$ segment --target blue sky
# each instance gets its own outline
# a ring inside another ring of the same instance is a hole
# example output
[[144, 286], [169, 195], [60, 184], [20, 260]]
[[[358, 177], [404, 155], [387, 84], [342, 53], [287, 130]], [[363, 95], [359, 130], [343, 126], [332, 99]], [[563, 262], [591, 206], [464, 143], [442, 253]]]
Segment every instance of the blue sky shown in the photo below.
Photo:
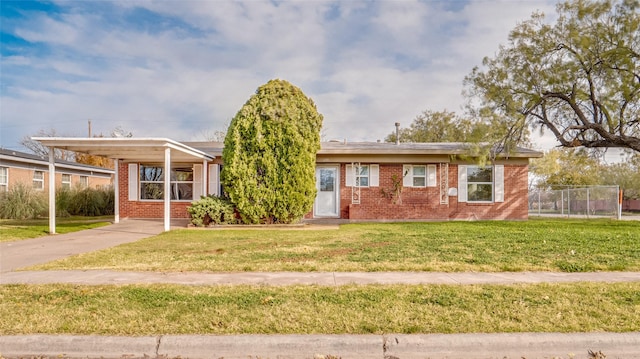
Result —
[[[509, 31], [537, 9], [553, 17], [555, 1], [537, 0], [410, 1], [406, 0], [370, 1], [235, 1], [179, 0], [67, 1], [39, 2], [1, 0], [0, 95], [0, 147], [22, 150], [19, 140], [40, 130], [53, 131], [62, 136], [87, 136], [89, 119], [94, 133], [108, 134], [118, 126], [138, 137], [165, 137], [177, 140], [204, 140], [217, 130], [224, 131], [235, 114], [259, 86], [274, 78], [284, 79], [299, 87], [313, 99], [324, 118], [323, 139], [346, 139], [350, 141], [377, 141], [392, 132], [396, 121], [406, 127], [424, 110], [463, 112], [463, 78], [487, 56], [492, 56], [500, 44], [506, 43]], [[552, 142], [540, 140], [537, 147], [548, 148]]]

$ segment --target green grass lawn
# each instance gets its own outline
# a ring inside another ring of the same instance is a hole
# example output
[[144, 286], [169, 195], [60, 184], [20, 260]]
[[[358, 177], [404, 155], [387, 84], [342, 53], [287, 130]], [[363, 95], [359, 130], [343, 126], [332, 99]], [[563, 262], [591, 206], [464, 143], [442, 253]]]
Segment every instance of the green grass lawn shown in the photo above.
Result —
[[[24, 220], [14, 220], [0, 219], [0, 242], [34, 238], [49, 234], [49, 226], [48, 219]], [[113, 220], [113, 216], [85, 217], [76, 217], [56, 218], [56, 232], [62, 234], [86, 229], [95, 228], [107, 225]]]
[[337, 230], [178, 230], [99, 252], [90, 253], [31, 268], [44, 269], [110, 269], [128, 271], [390, 271], [478, 271], [489, 272], [512, 271], [556, 271], [573, 272], [596, 271], [640, 271], [640, 222], [632, 221], [565, 219], [532, 219], [524, 222], [498, 221], [403, 223], [368, 223], [343, 225]]
[[640, 330], [640, 283], [606, 284], [579, 283], [570, 284], [471, 285], [467, 286], [437, 285], [380, 285], [327, 287], [313, 286], [270, 287], [264, 286], [192, 286], [158, 285], [94, 286], [60, 285], [0, 285], [0, 335], [36, 333], [59, 334], [141, 335], [162, 334], [299, 334], [434, 333], [555, 332], [627, 332]]

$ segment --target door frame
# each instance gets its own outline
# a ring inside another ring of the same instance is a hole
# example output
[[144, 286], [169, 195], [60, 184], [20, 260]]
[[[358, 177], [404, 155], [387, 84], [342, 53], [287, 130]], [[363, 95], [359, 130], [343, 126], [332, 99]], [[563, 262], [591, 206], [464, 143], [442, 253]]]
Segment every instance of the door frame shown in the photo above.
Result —
[[[341, 190], [340, 186], [341, 182], [340, 183], [341, 164], [317, 164], [315, 168], [316, 188], [318, 191], [314, 200], [313, 211], [313, 218], [341, 218], [340, 207], [340, 194]], [[335, 169], [336, 173], [335, 178], [334, 190], [335, 202], [335, 214], [327, 215], [318, 215], [317, 212], [318, 201], [317, 200], [319, 192], [319, 183], [317, 182], [318, 176], [318, 170], [323, 168], [330, 168]]]

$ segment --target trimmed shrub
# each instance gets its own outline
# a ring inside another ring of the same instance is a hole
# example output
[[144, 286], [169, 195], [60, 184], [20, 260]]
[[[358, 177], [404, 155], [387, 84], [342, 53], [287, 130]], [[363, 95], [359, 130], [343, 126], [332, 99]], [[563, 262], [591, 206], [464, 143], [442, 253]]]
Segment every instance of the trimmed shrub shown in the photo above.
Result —
[[11, 219], [33, 219], [45, 213], [47, 209], [47, 200], [43, 192], [34, 191], [31, 187], [21, 183], [19, 183], [11, 187], [9, 191], [0, 194], [0, 218]]
[[242, 221], [247, 224], [266, 223], [295, 223], [311, 210], [316, 196], [315, 177], [315, 167], [316, 153], [320, 148], [320, 131], [323, 119], [322, 115], [318, 113], [314, 102], [297, 87], [283, 80], [272, 80], [257, 89], [256, 94], [249, 99], [233, 118], [226, 134], [222, 156], [224, 164], [221, 174], [221, 181], [230, 200], [235, 206]]
[[187, 210], [191, 218], [191, 223], [196, 226], [207, 226], [212, 223], [215, 224], [233, 224], [237, 223], [236, 219], [234, 206], [227, 200], [219, 197], [211, 196], [202, 196], [200, 200], [192, 202]]

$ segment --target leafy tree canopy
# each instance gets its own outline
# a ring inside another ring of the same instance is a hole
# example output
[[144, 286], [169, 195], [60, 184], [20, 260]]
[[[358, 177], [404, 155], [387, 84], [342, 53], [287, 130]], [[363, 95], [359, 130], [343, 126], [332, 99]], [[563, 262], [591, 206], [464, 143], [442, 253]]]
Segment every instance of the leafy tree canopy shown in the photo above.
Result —
[[558, 18], [554, 25], [545, 23], [543, 14], [534, 13], [530, 20], [521, 23], [510, 33], [508, 45], [500, 47], [495, 57], [483, 59], [483, 69], [476, 67], [466, 78], [467, 94], [474, 108], [497, 114], [493, 125], [504, 128], [503, 144], [515, 141], [527, 126], [551, 131], [563, 147], [607, 148], [612, 147], [628, 148], [640, 152], [640, 4], [637, 0], [605, 1], [571, 0], [557, 5]]
[[630, 156], [626, 161], [610, 164], [603, 162], [600, 158], [594, 157], [585, 149], [565, 148], [549, 150], [542, 158], [532, 159], [530, 166], [530, 171], [537, 179], [537, 186], [543, 188], [561, 189], [567, 186], [606, 185], [618, 185], [624, 192], [625, 198], [640, 198], [640, 154], [636, 153]]
[[[437, 111], [425, 110], [413, 120], [409, 128], [401, 128], [399, 132], [399, 141], [402, 142], [472, 142], [482, 139], [490, 129], [486, 123], [474, 121], [464, 118], [459, 117], [453, 112], [444, 111], [440, 112]], [[386, 142], [396, 142], [396, 133], [392, 131], [385, 139]]]
[[272, 80], [258, 88], [256, 92], [244, 105], [232, 120], [226, 134], [223, 152], [224, 166], [220, 177], [226, 192], [245, 223], [293, 223], [311, 210], [316, 195], [315, 178], [315, 156], [320, 147], [320, 132], [323, 118], [317, 111], [314, 102], [298, 88], [283, 80]]

